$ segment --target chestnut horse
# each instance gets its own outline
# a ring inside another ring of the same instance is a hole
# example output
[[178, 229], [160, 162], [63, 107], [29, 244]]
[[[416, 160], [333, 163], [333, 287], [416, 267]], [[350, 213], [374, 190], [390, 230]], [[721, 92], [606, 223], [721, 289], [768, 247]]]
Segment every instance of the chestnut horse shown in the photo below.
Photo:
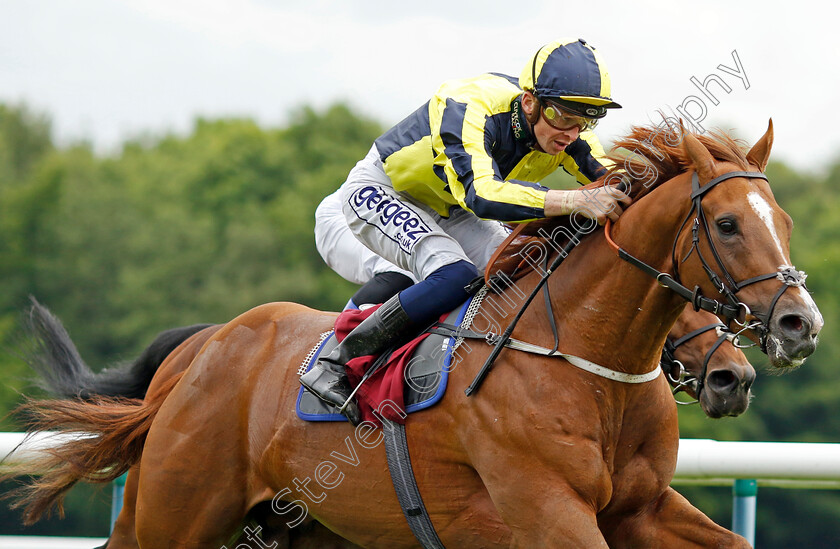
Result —
[[[382, 440], [363, 424], [351, 437], [345, 424], [312, 424], [299, 421], [293, 411], [297, 385], [296, 369], [321, 334], [331, 328], [335, 317], [291, 303], [259, 306], [221, 327], [207, 340], [168, 397], [140, 403], [50, 401], [29, 406], [43, 417], [40, 425], [99, 434], [64, 445], [43, 463], [53, 470], [37, 481], [29, 500], [33, 510], [43, 509], [69, 485], [82, 478], [115, 476], [139, 461], [135, 533], [141, 547], [218, 547], [235, 534], [250, 510], [267, 504], [278, 518], [288, 521], [303, 511], [339, 535], [362, 547], [416, 547], [391, 487], [383, 452], [370, 452]], [[508, 350], [501, 354], [478, 395], [469, 398], [456, 390], [407, 429], [415, 473], [428, 510], [443, 544], [452, 547], [745, 547], [746, 541], [713, 523], [668, 486], [675, 467], [678, 437], [675, 405], [664, 377], [632, 385], [593, 375], [559, 358], [535, 357]], [[730, 140], [685, 135], [679, 146], [669, 144], [654, 128], [638, 129], [628, 144], [653, 143], [660, 154], [645, 158], [660, 169], [657, 181], [632, 188], [634, 203], [613, 227], [611, 238], [666, 275], [656, 278], [619, 258], [606, 236], [587, 237], [548, 282], [564, 351], [626, 374], [644, 374], [656, 368], [666, 336], [684, 307], [682, 298], [658, 285], [678, 280], [694, 290], [694, 303], [712, 307], [711, 298], [737, 300], [735, 320], [752, 328], [747, 334], [761, 343], [776, 368], [798, 365], [814, 350], [822, 321], [815, 304], [789, 266], [790, 218], [777, 206], [767, 183], [755, 177], [766, 167], [772, 140], [772, 127], [746, 155]], [[543, 307], [535, 306], [526, 311], [513, 337], [539, 343], [551, 341]], [[449, 384], [465, 388], [491, 350], [476, 346], [450, 374]], [[702, 234], [683, 227], [698, 203], [691, 187], [694, 173], [705, 188], [695, 220], [704, 227]], [[523, 277], [523, 285], [537, 285], [539, 273]], [[486, 307], [481, 311], [492, 320], [497, 313]], [[710, 266], [704, 259], [713, 256], [718, 264]]]
[[[148, 392], [149, 400], [165, 398], [173, 386], [170, 380], [184, 373], [203, 346], [223, 326], [205, 324], [171, 329], [161, 333], [133, 363], [95, 373], [84, 363], [59, 320], [35, 301], [29, 316], [29, 330], [40, 351], [26, 358], [41, 375], [43, 388], [56, 397], [92, 399], [103, 396], [130, 398], [144, 398]], [[686, 306], [669, 334], [666, 346], [672, 348], [667, 365], [663, 359], [668, 381], [694, 398], [699, 400], [702, 409], [709, 417], [736, 416], [746, 410], [755, 371], [743, 353], [726, 337], [720, 343], [714, 327], [723, 325], [713, 314]], [[259, 537], [267, 543], [278, 542], [278, 547], [300, 549], [352, 548], [357, 546], [331, 532], [315, 521], [291, 529], [282, 521], [269, 522], [270, 515], [254, 513], [252, 517], [263, 528]], [[137, 547], [134, 522], [139, 469], [133, 466], [128, 473], [125, 485], [123, 509], [115, 525], [108, 547]], [[681, 384], [676, 385], [680, 372], [669, 373], [672, 366], [683, 367]], [[239, 540], [231, 544], [235, 548], [250, 540], [244, 532]]]

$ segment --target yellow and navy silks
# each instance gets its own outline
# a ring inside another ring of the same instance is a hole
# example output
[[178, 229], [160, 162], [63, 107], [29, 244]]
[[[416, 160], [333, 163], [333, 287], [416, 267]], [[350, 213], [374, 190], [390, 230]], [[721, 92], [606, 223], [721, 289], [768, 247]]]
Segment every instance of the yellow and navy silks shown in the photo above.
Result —
[[535, 140], [527, 125], [521, 104], [522, 91], [513, 77], [493, 73], [444, 83], [431, 100], [381, 136], [375, 142], [386, 172], [396, 190], [406, 193], [431, 207], [443, 217], [448, 217], [450, 208], [461, 207], [481, 218], [510, 222], [520, 222], [544, 217], [545, 194], [549, 188], [537, 184], [561, 165], [581, 183], [588, 183], [605, 174], [607, 164], [601, 144], [592, 132], [584, 132], [561, 153], [554, 155], [532, 150]]

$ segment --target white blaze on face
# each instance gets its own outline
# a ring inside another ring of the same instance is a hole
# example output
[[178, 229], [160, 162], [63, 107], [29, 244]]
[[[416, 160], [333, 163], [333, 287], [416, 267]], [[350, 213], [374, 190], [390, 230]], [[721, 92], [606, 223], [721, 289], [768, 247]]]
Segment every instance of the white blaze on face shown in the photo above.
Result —
[[[776, 245], [781, 258], [787, 260], [777, 233], [773, 219], [773, 210], [767, 201], [757, 192], [754, 191], [747, 194], [749, 204], [766, 226]], [[815, 325], [812, 329], [818, 332], [823, 325], [823, 318], [816, 305], [811, 295], [803, 288], [799, 286], [798, 290], [802, 301], [812, 312]], [[781, 265], [780, 269], [787, 267], [787, 265]]]
[[777, 233], [773, 219], [773, 211], [771, 207], [760, 193], [754, 191], [747, 194], [749, 204], [759, 217], [765, 224], [770, 234], [777, 246], [777, 248], [782, 259], [786, 259], [780, 240]]

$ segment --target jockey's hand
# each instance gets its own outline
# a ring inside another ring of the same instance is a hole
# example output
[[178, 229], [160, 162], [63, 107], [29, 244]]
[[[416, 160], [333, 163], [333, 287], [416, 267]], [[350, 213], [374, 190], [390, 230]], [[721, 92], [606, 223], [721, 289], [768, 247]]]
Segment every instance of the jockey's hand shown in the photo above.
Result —
[[617, 189], [617, 185], [613, 185], [594, 189], [567, 190], [549, 190], [546, 196], [544, 212], [547, 217], [571, 214], [577, 212], [586, 217], [595, 219], [599, 225], [603, 225], [608, 218], [615, 222], [623, 212], [623, 208], [629, 205], [631, 201], [627, 195]]

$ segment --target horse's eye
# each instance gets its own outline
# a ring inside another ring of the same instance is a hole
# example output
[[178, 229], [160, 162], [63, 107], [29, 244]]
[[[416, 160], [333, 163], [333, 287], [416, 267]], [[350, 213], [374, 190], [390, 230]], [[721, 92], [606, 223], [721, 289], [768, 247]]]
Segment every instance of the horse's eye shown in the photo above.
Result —
[[737, 225], [735, 221], [729, 218], [724, 218], [717, 221], [717, 226], [719, 231], [721, 235], [726, 236], [730, 236], [736, 233], [738, 229]]

